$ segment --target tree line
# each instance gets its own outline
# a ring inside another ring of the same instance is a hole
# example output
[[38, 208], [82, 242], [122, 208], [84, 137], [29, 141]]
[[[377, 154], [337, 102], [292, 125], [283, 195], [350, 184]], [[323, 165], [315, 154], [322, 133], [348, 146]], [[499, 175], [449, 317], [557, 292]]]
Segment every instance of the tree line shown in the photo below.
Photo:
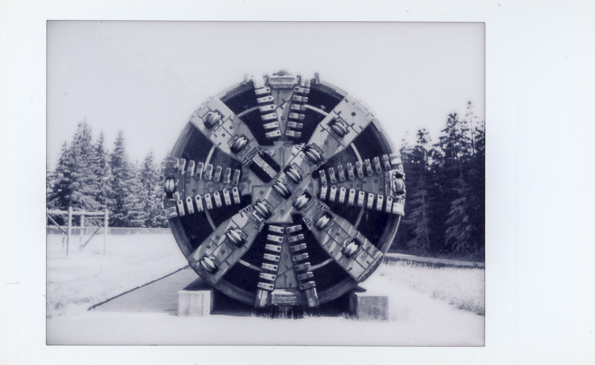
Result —
[[417, 131], [415, 144], [411, 145], [404, 139], [401, 148], [401, 155], [406, 176], [407, 199], [405, 209], [405, 215], [393, 246], [393, 250], [410, 253], [482, 258], [484, 254], [485, 232], [485, 123], [474, 115], [472, 102], [468, 102], [466, 114], [462, 117], [455, 113], [449, 115], [444, 128], [436, 143], [432, 143], [429, 133], [424, 129]]
[[[406, 177], [407, 196], [404, 217], [391, 250], [416, 254], [448, 255], [463, 257], [483, 257], [485, 236], [485, 124], [473, 114], [473, 105], [469, 101], [465, 115], [461, 117], [455, 113], [449, 115], [437, 142], [433, 144], [429, 132], [424, 129], [418, 131], [413, 146], [404, 138], [400, 150]], [[91, 128], [85, 121], [78, 126], [71, 142], [63, 144], [56, 170], [47, 172], [47, 206], [51, 209], [67, 210], [69, 206], [76, 210], [97, 210], [110, 209], [109, 226], [114, 227], [167, 227], [168, 223], [161, 206], [164, 179], [163, 170], [164, 163], [156, 164], [153, 154], [149, 153], [140, 164], [130, 162], [126, 150], [123, 132], [119, 132], [111, 153], [106, 149], [102, 132], [94, 143]], [[64, 218], [57, 217], [63, 223]]]
[[[46, 201], [49, 209], [67, 210], [69, 206], [76, 210], [95, 211], [109, 209], [109, 227], [167, 227], [168, 223], [161, 206], [163, 179], [163, 162], [157, 165], [151, 152], [146, 156], [141, 164], [131, 162], [126, 151], [125, 139], [122, 130], [118, 134], [111, 153], [106, 149], [103, 132], [94, 142], [91, 128], [86, 122], [78, 123], [72, 142], [63, 144], [55, 171], [47, 171]], [[64, 224], [65, 217], [55, 217], [59, 224]]]

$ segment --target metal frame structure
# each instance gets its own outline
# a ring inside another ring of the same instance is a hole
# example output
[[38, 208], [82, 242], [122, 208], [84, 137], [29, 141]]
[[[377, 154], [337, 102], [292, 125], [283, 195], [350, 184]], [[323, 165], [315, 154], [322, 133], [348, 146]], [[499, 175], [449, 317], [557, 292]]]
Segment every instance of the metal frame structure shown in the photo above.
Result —
[[[70, 206], [67, 211], [59, 210], [47, 210], [46, 214], [49, 221], [54, 225], [59, 228], [62, 233], [66, 235], [67, 239], [66, 244], [66, 254], [68, 257], [69, 251], [70, 239], [72, 235], [72, 216], [81, 216], [81, 222], [80, 227], [82, 233], [85, 226], [85, 216], [96, 218], [103, 218], [104, 222], [103, 229], [104, 227], [104, 238], [103, 253], [105, 254], [108, 232], [109, 212], [107, 208], [102, 212], [100, 211], [93, 212], [87, 211], [74, 211]], [[50, 215], [67, 215], [67, 230], [64, 230]], [[81, 250], [87, 245], [99, 230], [102, 226], [98, 226], [85, 243], [81, 246]]]

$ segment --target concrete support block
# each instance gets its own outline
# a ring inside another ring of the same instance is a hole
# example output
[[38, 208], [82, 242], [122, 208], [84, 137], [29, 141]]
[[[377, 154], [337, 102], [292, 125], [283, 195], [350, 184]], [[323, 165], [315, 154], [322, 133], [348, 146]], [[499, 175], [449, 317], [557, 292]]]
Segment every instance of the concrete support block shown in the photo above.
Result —
[[178, 316], [208, 316], [212, 313], [213, 307], [213, 289], [207, 286], [199, 279], [178, 292]]
[[358, 319], [367, 320], [388, 321], [388, 296], [374, 295], [358, 292], [352, 292], [350, 296], [350, 313]]

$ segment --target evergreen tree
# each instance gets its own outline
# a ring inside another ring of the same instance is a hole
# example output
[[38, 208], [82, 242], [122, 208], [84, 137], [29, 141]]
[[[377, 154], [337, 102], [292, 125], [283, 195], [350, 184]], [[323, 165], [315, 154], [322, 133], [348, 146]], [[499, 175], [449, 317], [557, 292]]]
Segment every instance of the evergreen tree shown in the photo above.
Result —
[[92, 137], [91, 133], [91, 129], [86, 122], [81, 122], [78, 126], [72, 141], [69, 146], [65, 143], [62, 148], [60, 158], [55, 171], [55, 179], [49, 199], [51, 205], [58, 209], [67, 210], [70, 205], [73, 209], [84, 210], [94, 210], [98, 205], [95, 200], [95, 196], [97, 192], [97, 188], [94, 182], [95, 175], [93, 167], [94, 151], [91, 142]]
[[445, 218], [448, 213], [450, 200], [447, 195], [448, 189], [448, 185], [444, 171], [444, 154], [442, 150], [435, 145], [428, 152], [428, 172], [426, 185], [431, 202], [431, 209], [429, 213], [429, 219], [432, 224], [432, 229], [433, 233], [431, 238], [432, 252], [440, 252], [444, 251], [445, 243], [444, 233], [445, 229]]
[[485, 240], [485, 134], [483, 121], [475, 126], [474, 146], [475, 152], [468, 171], [468, 178], [471, 191], [470, 197], [471, 199], [471, 221], [476, 228], [475, 242], [477, 242], [478, 246], [477, 254], [483, 255]]
[[147, 193], [142, 184], [139, 171], [138, 171], [137, 163], [130, 166], [133, 177], [130, 182], [131, 193], [125, 196], [123, 204], [124, 205], [124, 209], [127, 213], [128, 227], [145, 227], [147, 215], [144, 209], [146, 201]]
[[107, 151], [104, 147], [104, 134], [101, 132], [95, 145], [94, 150], [94, 164], [93, 162], [94, 174], [96, 179], [95, 183], [97, 187], [97, 193], [95, 198], [101, 209], [105, 209], [109, 204], [109, 200], [108, 198], [112, 192], [110, 188], [110, 176], [111, 174], [109, 162], [109, 155]]
[[436, 146], [440, 148], [444, 155], [443, 160], [444, 167], [447, 173], [457, 176], [461, 173], [463, 164], [467, 156], [468, 148], [468, 137], [464, 134], [468, 131], [465, 127], [463, 129], [457, 113], [449, 114], [447, 122], [446, 128], [441, 131], [445, 134], [439, 138], [439, 142]]
[[71, 147], [72, 158], [71, 173], [71, 181], [72, 193], [70, 198], [70, 202], [73, 208], [78, 208], [86, 210], [93, 210], [98, 207], [95, 197], [97, 194], [97, 186], [95, 183], [95, 177], [93, 165], [94, 155], [95, 151], [91, 142], [92, 138], [91, 129], [87, 122], [79, 123]]
[[135, 193], [133, 186], [135, 175], [128, 160], [128, 156], [125, 147], [125, 142], [123, 132], [119, 131], [118, 135], [114, 144], [114, 149], [110, 157], [110, 167], [111, 171], [110, 186], [110, 214], [109, 225], [115, 227], [128, 227], [130, 223], [129, 220], [129, 212], [131, 195]]
[[63, 210], [67, 209], [70, 203], [71, 190], [70, 177], [71, 173], [70, 168], [72, 165], [72, 153], [66, 142], [62, 146], [59, 160], [54, 173], [55, 178], [49, 200], [52, 207]]
[[407, 137], [403, 138], [400, 152], [404, 169], [407, 176], [407, 186], [406, 215], [403, 219], [401, 228], [393, 246], [394, 249], [423, 253], [429, 252], [451, 254], [458, 256], [483, 255], [485, 236], [485, 133], [484, 124], [473, 114], [473, 103], [467, 102], [467, 110], [462, 120], [456, 113], [450, 113], [437, 143], [431, 145], [429, 135], [424, 129], [418, 131], [416, 144], [412, 147], [408, 141]]
[[143, 209], [146, 215], [145, 226], [148, 227], [159, 227], [159, 216], [162, 212], [161, 206], [162, 187], [159, 183], [159, 171], [154, 162], [154, 158], [151, 151], [145, 158], [141, 167], [139, 175], [140, 183], [142, 191], [142, 199], [144, 203]]
[[56, 186], [57, 179], [57, 175], [55, 171], [50, 171], [47, 167], [46, 169], [46, 206], [49, 210], [50, 209], [54, 208], [54, 203], [52, 200], [52, 195], [55, 184]]
[[477, 242], [473, 239], [476, 228], [471, 222], [470, 213], [470, 206], [469, 202], [470, 196], [470, 189], [461, 176], [457, 179], [456, 198], [451, 203], [451, 207], [446, 222], [447, 228], [445, 234], [446, 244], [450, 251], [457, 254], [467, 254], [476, 252], [478, 248]]
[[431, 234], [432, 234], [430, 217], [430, 199], [428, 190], [422, 187], [413, 194], [409, 200], [410, 202], [410, 210], [404, 222], [409, 226], [412, 232], [411, 238], [407, 243], [407, 247], [413, 251], [422, 252], [430, 252], [432, 247], [431, 244]]
[[458, 198], [456, 191], [457, 181], [462, 174], [464, 160], [465, 140], [458, 115], [454, 113], [448, 115], [445, 129], [443, 129], [438, 143], [434, 145], [434, 150], [432, 153], [432, 157], [435, 162], [433, 165], [432, 174], [433, 190], [435, 194], [436, 202], [435, 208], [433, 213], [437, 223], [438, 232], [436, 245], [436, 249], [440, 251], [449, 252], [452, 246], [449, 243], [446, 233], [450, 224], [447, 218], [449, 216], [451, 208], [451, 203]]
[[418, 131], [416, 146], [408, 154], [408, 159], [410, 166], [408, 174], [408, 197], [407, 202], [408, 208], [406, 217], [403, 221], [405, 226], [409, 231], [409, 240], [406, 245], [410, 250], [420, 252], [429, 252], [431, 249], [431, 228], [432, 224], [430, 220], [431, 200], [427, 186], [428, 172], [428, 152], [426, 147], [430, 141], [429, 133], [424, 129]]

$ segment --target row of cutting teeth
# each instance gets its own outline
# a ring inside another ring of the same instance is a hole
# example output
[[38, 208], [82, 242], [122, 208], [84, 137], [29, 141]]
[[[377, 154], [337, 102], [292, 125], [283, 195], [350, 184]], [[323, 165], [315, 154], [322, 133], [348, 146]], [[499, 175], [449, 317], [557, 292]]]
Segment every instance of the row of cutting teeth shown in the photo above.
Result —
[[274, 98], [271, 94], [271, 88], [264, 85], [255, 83], [255, 92], [259, 109], [263, 123], [263, 128], [268, 132], [265, 132], [266, 138], [271, 139], [276, 138], [281, 136], [281, 132], [275, 105], [274, 104]]
[[177, 206], [166, 209], [166, 214], [168, 218], [171, 218], [204, 211], [223, 207], [223, 205], [230, 206], [234, 204], [240, 204], [241, 200], [238, 187], [234, 186], [231, 190], [224, 188], [221, 192], [217, 191], [212, 194], [208, 193], [203, 195], [198, 194], [194, 197], [188, 196], [184, 200], [182, 200], [178, 191], [174, 195]]
[[[186, 163], [186, 159], [175, 159], [169, 162], [173, 168], [177, 170], [177, 173], [181, 175], [185, 174], [187, 178], [195, 177], [198, 180], [204, 179], [206, 181], [221, 182], [225, 184], [238, 185], [240, 180], [241, 170], [237, 169], [234, 170], [232, 176], [232, 169], [229, 167], [224, 168], [219, 165], [215, 166], [211, 164], [205, 164], [202, 162], [198, 162], [198, 164], [191, 160]], [[172, 177], [166, 180], [166, 191], [174, 193], [168, 190], [175, 186], [175, 180], [173, 187], [172, 184]]]
[[[270, 292], [274, 290], [277, 274], [279, 267], [280, 255], [282, 248], [283, 238], [283, 227], [272, 225], [268, 225], [267, 242], [265, 245], [265, 251], [263, 255], [263, 262], [261, 265], [262, 271], [259, 275], [259, 280], [257, 284], [257, 293], [255, 301], [255, 306], [261, 308], [265, 307]], [[282, 235], [277, 235], [278, 232]]]
[[295, 87], [289, 114], [286, 131], [286, 136], [294, 138], [301, 138], [301, 133], [300, 131], [303, 127], [303, 122], [305, 118], [305, 104], [308, 100], [307, 96], [310, 91], [310, 80], [303, 78], [300, 81], [300, 85]]
[[307, 251], [307, 245], [305, 241], [305, 236], [303, 233], [299, 233], [302, 229], [302, 225], [295, 225], [287, 228], [286, 232], [289, 234], [294, 233], [298, 233], [289, 236], [288, 239], [290, 246], [291, 257], [294, 264], [294, 270], [299, 283], [299, 288], [305, 292], [309, 308], [317, 307], [319, 303], [313, 272], [311, 270], [311, 263], [305, 260], [309, 260], [309, 255]]
[[351, 206], [364, 207], [371, 210], [382, 211], [388, 213], [404, 215], [404, 202], [402, 198], [385, 197], [384, 195], [371, 193], [367, 193], [363, 191], [357, 191], [353, 189], [348, 190], [344, 187], [337, 188], [337, 185], [331, 185], [330, 188], [326, 185], [321, 185], [320, 199], [343, 204], [347, 204]]
[[[347, 180], [351, 181], [355, 180], [356, 176], [361, 179], [364, 179], [366, 175], [371, 177], [375, 173], [380, 175], [385, 171], [389, 171], [394, 168], [400, 163], [400, 159], [394, 155], [390, 156], [386, 154], [379, 157], [374, 157], [371, 162], [370, 159], [364, 159], [363, 164], [359, 161], [355, 162], [355, 165], [351, 163], [347, 163], [345, 167], [341, 165], [336, 166], [336, 172], [334, 167], [329, 167], [327, 170], [329, 179], [331, 184], [337, 183], [337, 181], [342, 182]], [[327, 184], [327, 183], [325, 170], [320, 170], [319, 174], [322, 186]]]

